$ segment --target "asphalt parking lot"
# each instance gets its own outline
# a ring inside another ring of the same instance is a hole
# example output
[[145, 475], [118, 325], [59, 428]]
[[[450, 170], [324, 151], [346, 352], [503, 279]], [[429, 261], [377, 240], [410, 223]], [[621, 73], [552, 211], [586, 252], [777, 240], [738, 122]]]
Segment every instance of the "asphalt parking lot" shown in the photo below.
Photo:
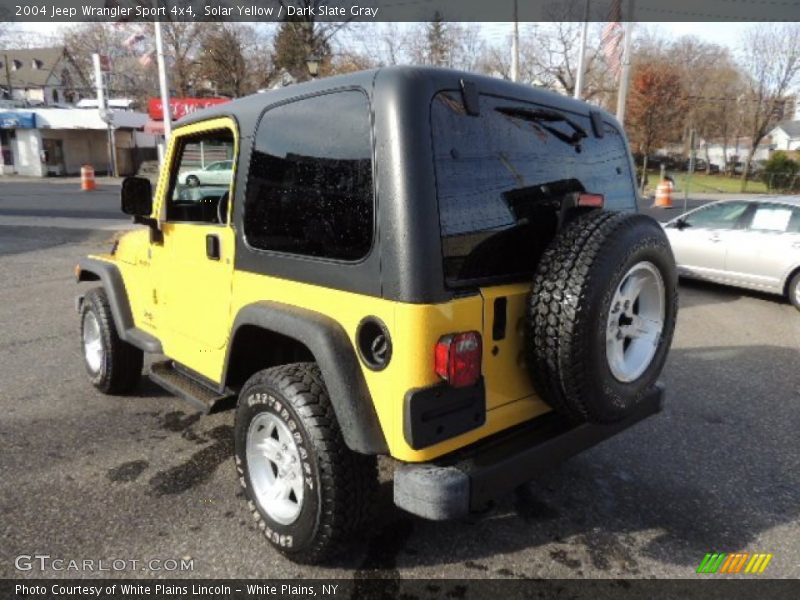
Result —
[[[111, 398], [99, 394], [87, 383], [80, 354], [72, 267], [82, 254], [107, 250], [116, 218], [109, 208], [114, 187], [79, 202], [96, 202], [93, 215], [82, 217], [68, 203], [67, 184], [52, 184], [37, 204], [24, 202], [25, 184], [3, 184], [0, 188], [0, 467], [0, 578], [75, 576], [67, 572], [14, 569], [16, 555], [42, 553], [65, 559], [138, 559], [140, 565], [111, 575], [130, 577], [190, 577], [495, 578], [654, 577], [691, 578], [705, 553], [745, 551], [774, 553], [767, 575], [784, 579], [800, 576], [800, 313], [779, 298], [695, 283], [681, 284], [679, 320], [674, 345], [663, 377], [669, 393], [663, 413], [577, 457], [501, 500], [492, 512], [448, 524], [427, 522], [393, 508], [389, 481], [383, 485], [374, 528], [328, 568], [299, 567], [281, 558], [264, 542], [241, 498], [232, 459], [232, 412], [203, 416], [143, 378], [136, 396]], [[194, 570], [184, 572], [141, 570], [143, 560], [191, 558]], [[391, 464], [382, 462], [382, 477], [388, 480]], [[54, 217], [53, 202], [63, 203]]]

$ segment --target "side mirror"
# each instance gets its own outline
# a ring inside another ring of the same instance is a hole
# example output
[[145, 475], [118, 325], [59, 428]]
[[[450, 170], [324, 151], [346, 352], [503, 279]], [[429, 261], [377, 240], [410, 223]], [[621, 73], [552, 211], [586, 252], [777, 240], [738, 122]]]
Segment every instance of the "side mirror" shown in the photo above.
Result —
[[679, 218], [674, 222], [673, 226], [679, 230], [682, 230], [688, 227], [689, 227], [689, 223], [684, 219], [683, 218]]
[[127, 177], [122, 181], [121, 196], [121, 208], [123, 213], [137, 217], [150, 217], [152, 210], [152, 186], [150, 180], [142, 177]]

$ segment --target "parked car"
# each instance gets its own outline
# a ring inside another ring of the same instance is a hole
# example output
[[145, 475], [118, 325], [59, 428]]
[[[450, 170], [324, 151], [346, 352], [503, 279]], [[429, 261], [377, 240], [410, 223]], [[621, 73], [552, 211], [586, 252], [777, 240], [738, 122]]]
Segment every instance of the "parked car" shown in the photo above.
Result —
[[[698, 172], [706, 171], [708, 167], [708, 164], [706, 160], [698, 157], [696, 157], [694, 162], [693, 171]], [[691, 164], [691, 159], [685, 158], [680, 165], [680, 170], [685, 171], [689, 171]]]
[[181, 174], [181, 176], [186, 185], [192, 186], [209, 185], [228, 185], [232, 178], [232, 160], [225, 160], [211, 163], [201, 169], [189, 171]]
[[667, 223], [665, 229], [673, 249], [680, 275], [745, 288], [783, 295], [800, 311], [800, 197], [760, 197], [753, 199], [714, 202], [689, 212]]

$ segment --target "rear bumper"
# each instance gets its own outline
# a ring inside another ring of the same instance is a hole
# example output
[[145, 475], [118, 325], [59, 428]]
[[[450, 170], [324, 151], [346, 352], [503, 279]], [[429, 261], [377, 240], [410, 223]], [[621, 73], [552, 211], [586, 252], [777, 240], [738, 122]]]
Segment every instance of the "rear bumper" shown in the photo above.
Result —
[[406, 464], [396, 468], [394, 482], [394, 501], [397, 506], [413, 514], [432, 520], [443, 520], [461, 517], [471, 512], [485, 509], [497, 497], [532, 479], [536, 475], [618, 433], [661, 410], [665, 387], [659, 383], [650, 392], [631, 415], [622, 421], [607, 425], [585, 423], [575, 426], [553, 412], [430, 463]]

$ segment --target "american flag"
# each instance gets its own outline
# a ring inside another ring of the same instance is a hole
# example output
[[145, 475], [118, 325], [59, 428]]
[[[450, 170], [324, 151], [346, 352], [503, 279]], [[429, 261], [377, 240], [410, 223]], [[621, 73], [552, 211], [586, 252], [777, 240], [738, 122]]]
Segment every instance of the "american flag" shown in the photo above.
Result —
[[624, 30], [621, 21], [622, 17], [621, 4], [621, 0], [612, 0], [609, 15], [609, 21], [603, 29], [601, 40], [601, 48], [607, 63], [615, 79], [618, 80], [621, 72], [622, 64], [623, 44]]

